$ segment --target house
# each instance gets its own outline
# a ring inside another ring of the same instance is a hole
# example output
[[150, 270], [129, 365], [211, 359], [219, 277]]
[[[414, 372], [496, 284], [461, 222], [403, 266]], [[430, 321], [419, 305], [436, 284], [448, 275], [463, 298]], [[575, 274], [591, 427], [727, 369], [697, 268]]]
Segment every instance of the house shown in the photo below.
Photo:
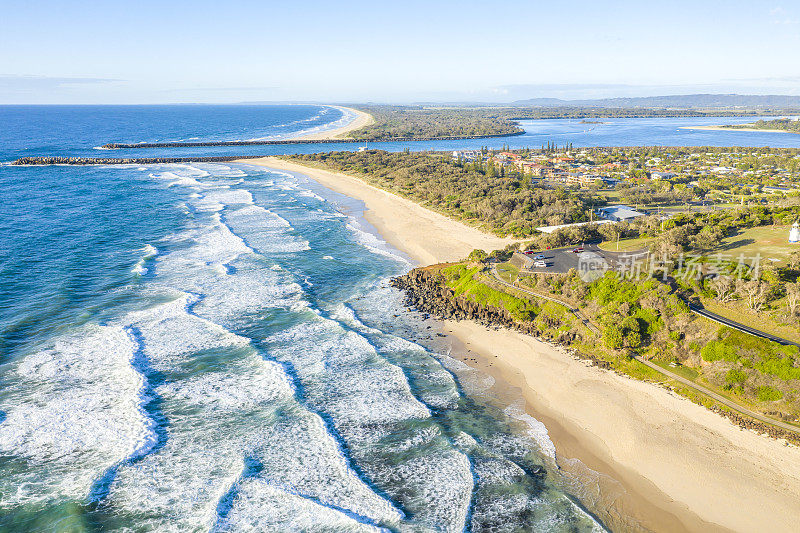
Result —
[[677, 174], [669, 172], [659, 171], [654, 171], [650, 173], [651, 180], [659, 180], [663, 179], [666, 180], [671, 179], [677, 176]]
[[730, 174], [736, 172], [736, 169], [730, 167], [719, 166], [710, 168], [710, 172], [717, 174], [725, 175], [726, 174]]
[[599, 216], [605, 219], [617, 222], [630, 220], [646, 215], [628, 206], [622, 205], [613, 205], [611, 206], [599, 208], [596, 211]]
[[471, 150], [467, 151], [453, 151], [452, 158], [455, 160], [462, 159], [460, 160], [471, 162], [479, 159], [482, 155], [480, 151]]

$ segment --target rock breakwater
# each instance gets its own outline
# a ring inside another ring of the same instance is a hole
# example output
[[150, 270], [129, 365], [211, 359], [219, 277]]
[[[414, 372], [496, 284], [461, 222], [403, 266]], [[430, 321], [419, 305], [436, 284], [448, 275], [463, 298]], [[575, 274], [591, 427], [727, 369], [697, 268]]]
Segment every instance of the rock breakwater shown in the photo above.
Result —
[[97, 158], [75, 157], [25, 157], [17, 159], [10, 164], [15, 165], [107, 165], [130, 164], [159, 164], [178, 163], [201, 162], [228, 162], [243, 159], [251, 159], [265, 157], [262, 155], [238, 155], [236, 156], [161, 157], [137, 158]]

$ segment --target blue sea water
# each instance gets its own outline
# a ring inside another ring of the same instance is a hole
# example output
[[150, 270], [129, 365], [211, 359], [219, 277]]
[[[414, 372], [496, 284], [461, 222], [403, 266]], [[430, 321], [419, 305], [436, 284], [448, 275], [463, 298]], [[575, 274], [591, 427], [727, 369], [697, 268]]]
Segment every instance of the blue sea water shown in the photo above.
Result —
[[[411, 268], [409, 260], [378, 238], [360, 216], [361, 204], [323, 189], [302, 176], [236, 164], [183, 164], [177, 165], [0, 168], [0, 531], [595, 531], [603, 528], [584, 508], [604, 516], [579, 480], [563, 480], [555, 466], [552, 444], [541, 425], [493, 402], [486, 392], [490, 379], [451, 357], [432, 322], [407, 309], [387, 279]], [[278, 137], [307, 129], [332, 127], [347, 117], [339, 110], [317, 106], [214, 107], [178, 106], [139, 108], [0, 108], [0, 161], [33, 154], [70, 155], [109, 140]]]

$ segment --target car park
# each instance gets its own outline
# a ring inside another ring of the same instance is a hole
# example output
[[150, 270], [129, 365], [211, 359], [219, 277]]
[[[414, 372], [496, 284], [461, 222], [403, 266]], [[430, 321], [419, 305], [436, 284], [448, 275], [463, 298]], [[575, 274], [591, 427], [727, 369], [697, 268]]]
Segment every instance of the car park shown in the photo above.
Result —
[[534, 262], [534, 266], [537, 267], [545, 267], [547, 266], [544, 260], [538, 260]]

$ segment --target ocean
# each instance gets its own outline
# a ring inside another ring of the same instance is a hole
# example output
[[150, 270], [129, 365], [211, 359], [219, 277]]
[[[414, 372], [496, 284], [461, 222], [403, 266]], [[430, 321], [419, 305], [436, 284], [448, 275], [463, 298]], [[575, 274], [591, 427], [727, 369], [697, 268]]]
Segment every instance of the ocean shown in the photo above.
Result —
[[[553, 445], [540, 422], [491, 398], [492, 379], [453, 358], [436, 322], [407, 308], [388, 280], [414, 266], [406, 256], [387, 245], [361, 217], [361, 203], [331, 192], [300, 175], [237, 164], [15, 167], [3, 164], [0, 173], [0, 531], [602, 531], [603, 510], [588, 495], [596, 493], [591, 477], [569, 480], [557, 469]], [[301, 131], [317, 131], [342, 125], [349, 118], [335, 107], [294, 106], [0, 107], [0, 162], [26, 155], [83, 155], [110, 141], [195, 140], [285, 137]]]

